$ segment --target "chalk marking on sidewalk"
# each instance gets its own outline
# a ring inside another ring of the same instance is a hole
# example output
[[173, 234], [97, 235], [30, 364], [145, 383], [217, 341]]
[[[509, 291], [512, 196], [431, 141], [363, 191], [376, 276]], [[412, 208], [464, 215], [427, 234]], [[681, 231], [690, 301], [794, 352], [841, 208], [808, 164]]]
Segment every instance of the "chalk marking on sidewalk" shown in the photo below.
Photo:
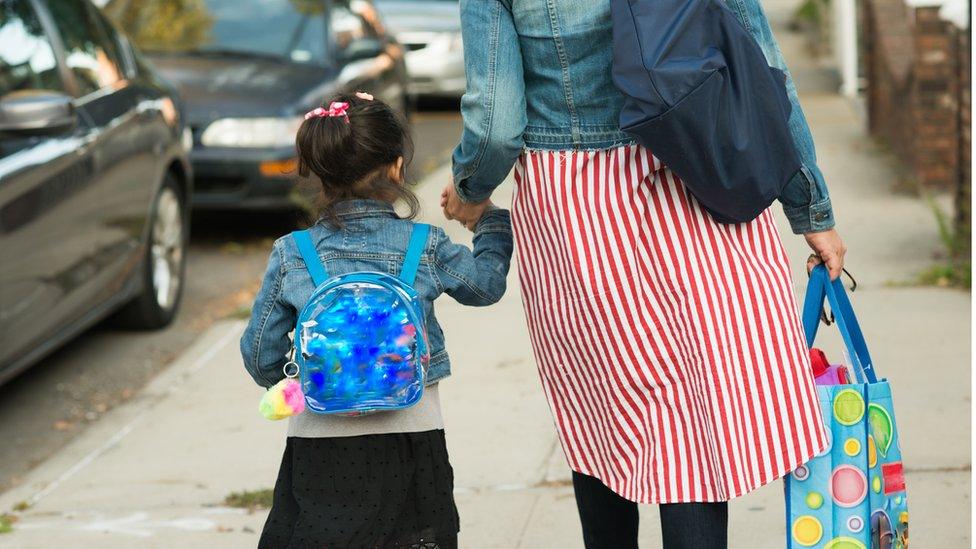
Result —
[[[33, 506], [53, 492], [67, 481], [115, 446], [132, 431], [148, 412], [154, 408], [162, 399], [160, 399], [136, 414], [136, 416], [125, 425], [104, 443], [83, 457], [42, 489], [31, 496], [28, 500], [29, 505]], [[234, 323], [227, 332], [220, 337], [218, 341], [196, 359], [170, 387], [166, 394], [171, 394], [189, 379], [192, 374], [200, 370], [228, 341], [231, 337], [240, 334], [238, 324]]]

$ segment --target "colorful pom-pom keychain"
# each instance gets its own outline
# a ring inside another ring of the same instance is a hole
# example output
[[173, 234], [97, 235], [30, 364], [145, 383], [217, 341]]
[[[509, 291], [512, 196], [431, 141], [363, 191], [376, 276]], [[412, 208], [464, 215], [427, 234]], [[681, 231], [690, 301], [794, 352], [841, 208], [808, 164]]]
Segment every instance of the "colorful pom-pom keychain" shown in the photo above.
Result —
[[305, 399], [300, 383], [297, 379], [299, 368], [295, 360], [290, 360], [283, 366], [283, 372], [286, 377], [267, 390], [259, 404], [259, 411], [267, 420], [279, 420], [302, 413], [305, 409]]

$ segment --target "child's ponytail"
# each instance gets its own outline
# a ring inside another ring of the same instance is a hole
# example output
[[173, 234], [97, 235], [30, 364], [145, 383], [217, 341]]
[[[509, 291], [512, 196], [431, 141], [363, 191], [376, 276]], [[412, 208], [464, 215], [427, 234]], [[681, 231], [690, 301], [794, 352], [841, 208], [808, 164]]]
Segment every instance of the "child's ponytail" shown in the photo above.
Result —
[[323, 188], [323, 216], [335, 225], [340, 224], [333, 211], [335, 203], [351, 199], [384, 199], [392, 202], [403, 200], [408, 206], [408, 217], [414, 217], [419, 210], [419, 200], [400, 182], [391, 181], [386, 172], [402, 157], [404, 161], [404, 171], [410, 152], [410, 143], [405, 123], [389, 106], [364, 94], [343, 94], [333, 98], [328, 107], [320, 107], [308, 113], [297, 134], [298, 172], [301, 177], [317, 176]]

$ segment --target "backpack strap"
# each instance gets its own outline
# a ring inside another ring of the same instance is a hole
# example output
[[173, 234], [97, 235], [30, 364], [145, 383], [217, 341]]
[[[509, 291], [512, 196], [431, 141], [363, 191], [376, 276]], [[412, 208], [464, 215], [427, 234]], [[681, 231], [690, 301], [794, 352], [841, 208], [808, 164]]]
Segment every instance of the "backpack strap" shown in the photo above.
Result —
[[419, 267], [422, 254], [426, 246], [430, 229], [430, 225], [418, 223], [414, 225], [399, 278], [409, 286], [413, 286], [417, 272]]
[[308, 230], [296, 231], [291, 233], [309, 273], [316, 287], [320, 285], [329, 278], [327, 271], [319, 258], [319, 256]]

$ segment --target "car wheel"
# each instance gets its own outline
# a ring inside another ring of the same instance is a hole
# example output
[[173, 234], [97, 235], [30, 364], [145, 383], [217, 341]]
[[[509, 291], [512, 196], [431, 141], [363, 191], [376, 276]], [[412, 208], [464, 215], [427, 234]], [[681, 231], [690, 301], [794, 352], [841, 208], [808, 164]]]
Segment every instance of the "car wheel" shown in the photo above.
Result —
[[117, 324], [130, 328], [151, 329], [164, 327], [172, 321], [178, 308], [184, 284], [186, 255], [188, 238], [188, 214], [185, 200], [172, 175], [168, 174], [155, 199], [150, 219], [150, 228], [143, 270], [143, 288], [138, 296], [117, 314]]

